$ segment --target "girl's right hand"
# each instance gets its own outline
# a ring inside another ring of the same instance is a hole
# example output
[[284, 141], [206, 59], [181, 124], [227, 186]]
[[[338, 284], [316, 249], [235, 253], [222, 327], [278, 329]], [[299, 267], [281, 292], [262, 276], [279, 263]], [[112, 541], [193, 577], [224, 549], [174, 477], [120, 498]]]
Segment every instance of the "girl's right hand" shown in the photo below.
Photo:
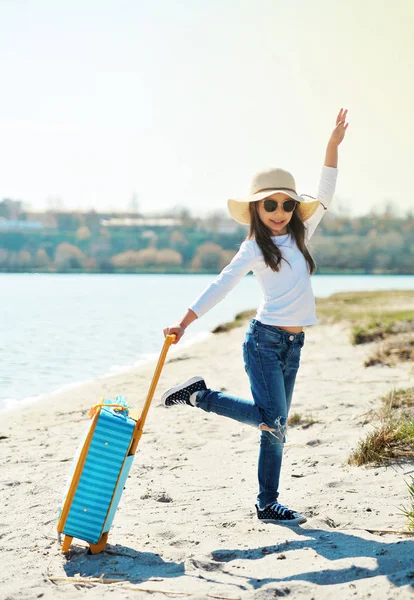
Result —
[[173, 326], [167, 327], [163, 329], [164, 336], [175, 334], [176, 338], [174, 342], [171, 343], [176, 344], [178, 343], [178, 342], [184, 334], [185, 332], [185, 328], [180, 326], [179, 324], [174, 324]]

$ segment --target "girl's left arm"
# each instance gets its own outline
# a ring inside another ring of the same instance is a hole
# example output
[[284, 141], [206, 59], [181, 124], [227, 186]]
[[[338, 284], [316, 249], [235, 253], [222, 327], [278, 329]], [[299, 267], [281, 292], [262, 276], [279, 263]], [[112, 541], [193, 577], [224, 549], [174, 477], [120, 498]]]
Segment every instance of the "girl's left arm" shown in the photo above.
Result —
[[333, 198], [336, 185], [338, 158], [338, 147], [344, 138], [349, 123], [345, 124], [346, 116], [348, 111], [341, 108], [337, 116], [336, 122], [336, 126], [332, 133], [327, 146], [325, 160], [317, 193], [317, 198], [321, 203], [315, 212], [305, 223], [307, 234], [307, 241], [309, 241]]

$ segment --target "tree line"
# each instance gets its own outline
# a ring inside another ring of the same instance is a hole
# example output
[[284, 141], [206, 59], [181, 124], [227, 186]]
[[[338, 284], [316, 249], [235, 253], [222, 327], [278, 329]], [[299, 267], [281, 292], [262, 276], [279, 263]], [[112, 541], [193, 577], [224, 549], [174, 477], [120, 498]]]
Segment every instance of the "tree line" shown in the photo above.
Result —
[[[219, 272], [233, 257], [247, 233], [247, 228], [242, 226], [229, 228], [227, 219], [220, 212], [203, 219], [193, 217], [185, 210], [180, 213], [177, 223], [171, 226], [108, 227], [102, 225], [102, 216], [92, 211], [86, 213], [76, 212], [71, 213], [47, 212], [42, 221], [48, 226], [35, 230], [0, 230], [0, 270], [4, 272], [162, 272], [191, 273]], [[388, 207], [382, 214], [372, 213], [359, 217], [351, 217], [328, 212], [324, 217], [311, 241], [310, 250], [317, 264], [319, 273], [379, 273], [410, 274], [414, 273], [414, 216], [411, 212], [402, 217], [396, 217]]]

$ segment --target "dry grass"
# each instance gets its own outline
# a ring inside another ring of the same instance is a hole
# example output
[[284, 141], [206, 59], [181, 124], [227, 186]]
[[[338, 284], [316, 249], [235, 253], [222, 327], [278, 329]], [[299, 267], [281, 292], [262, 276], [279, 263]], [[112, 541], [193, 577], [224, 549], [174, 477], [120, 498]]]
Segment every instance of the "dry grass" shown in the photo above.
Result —
[[377, 417], [381, 424], [367, 435], [365, 439], [360, 440], [358, 447], [349, 457], [348, 463], [359, 466], [370, 463], [377, 464], [385, 464], [395, 459], [414, 460], [414, 388], [409, 388], [394, 391], [383, 398], [383, 405]]
[[401, 362], [408, 361], [414, 362], [414, 333], [407, 333], [393, 336], [378, 346], [364, 363], [366, 367], [372, 366], [377, 364], [381, 364], [389, 366], [393, 366]]
[[397, 421], [383, 422], [380, 427], [368, 434], [366, 438], [360, 441], [357, 449], [351, 455], [348, 462], [359, 466], [370, 463], [379, 465], [384, 464], [398, 458], [409, 460], [414, 460], [414, 421]]
[[305, 429], [318, 422], [318, 421], [312, 418], [312, 416], [304, 416], [299, 413], [293, 413], [288, 419], [288, 425], [292, 426], [301, 425], [302, 428]]
[[237, 314], [235, 317], [234, 321], [229, 322], [218, 325], [215, 329], [212, 330], [212, 333], [216, 334], [217, 333], [223, 333], [229, 331], [234, 328], [242, 326], [246, 321], [251, 319], [255, 316], [256, 312], [255, 310], [248, 310]]

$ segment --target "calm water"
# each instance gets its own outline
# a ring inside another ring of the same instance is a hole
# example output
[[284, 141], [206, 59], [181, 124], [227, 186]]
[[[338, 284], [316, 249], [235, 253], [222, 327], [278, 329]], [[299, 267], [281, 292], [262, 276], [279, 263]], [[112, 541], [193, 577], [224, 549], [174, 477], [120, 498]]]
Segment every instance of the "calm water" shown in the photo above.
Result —
[[[49, 393], [64, 386], [118, 372], [125, 368], [158, 355], [163, 341], [162, 328], [179, 319], [185, 312], [187, 306], [214, 277], [210, 275], [72, 275], [0, 274], [0, 408], [14, 406], [22, 400]], [[236, 312], [257, 307], [261, 298], [259, 287], [253, 276], [248, 276], [218, 305], [202, 318], [193, 323], [180, 344], [192, 343], [206, 335], [217, 324], [233, 319]], [[395, 289], [414, 289], [414, 276], [343, 276], [315, 275], [312, 280], [315, 296], [323, 297], [339, 291]]]

